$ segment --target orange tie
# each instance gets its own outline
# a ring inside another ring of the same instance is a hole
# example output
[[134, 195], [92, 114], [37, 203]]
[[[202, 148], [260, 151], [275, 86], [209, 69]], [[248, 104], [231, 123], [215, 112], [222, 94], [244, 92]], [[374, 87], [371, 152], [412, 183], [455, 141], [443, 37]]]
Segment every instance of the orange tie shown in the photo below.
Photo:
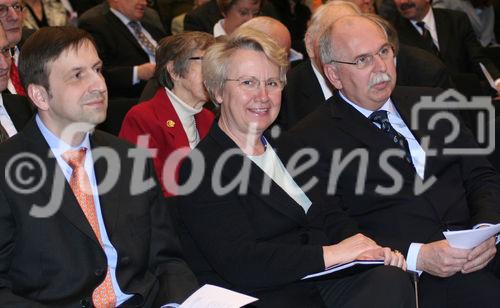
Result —
[[[89, 179], [84, 167], [86, 148], [81, 148], [77, 150], [69, 150], [63, 153], [62, 157], [73, 170], [70, 179], [70, 186], [79, 204], [101, 245], [102, 247], [102, 243], [97, 216], [90, 183]], [[98, 308], [102, 308], [115, 307], [116, 303], [116, 296], [113, 289], [110, 270], [108, 268], [106, 276], [104, 280], [94, 291], [92, 295], [93, 305]]]
[[14, 58], [12, 58], [9, 76], [12, 83], [18, 95], [26, 96], [25, 90], [20, 80], [18, 68], [15, 63], [15, 62]]

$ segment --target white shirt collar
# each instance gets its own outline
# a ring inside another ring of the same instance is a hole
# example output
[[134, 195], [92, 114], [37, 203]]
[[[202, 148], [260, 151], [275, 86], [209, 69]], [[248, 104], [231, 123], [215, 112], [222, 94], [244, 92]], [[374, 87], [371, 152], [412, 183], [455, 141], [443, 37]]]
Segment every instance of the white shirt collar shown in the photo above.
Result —
[[329, 85], [326, 80], [321, 73], [315, 66], [313, 63], [313, 61], [311, 58], [310, 64], [312, 67], [314, 73], [319, 83], [326, 101], [327, 100], [333, 95], [333, 93]]
[[[434, 16], [432, 6], [422, 20], [425, 24], [425, 26], [429, 31], [434, 42], [434, 43], [437, 47], [439, 49], [438, 39], [435, 21], [435, 17]], [[420, 34], [422, 34], [422, 30], [417, 24], [418, 21], [414, 20], [410, 20], [410, 21]]]
[[[113, 8], [110, 8], [110, 10], [121, 22], [127, 26], [129, 25], [130, 19], [119, 11]], [[139, 23], [140, 25], [140, 22]]]
[[[402, 119], [394, 105], [390, 97], [389, 97], [382, 107], [378, 110], [384, 110], [388, 112], [388, 117], [392, 117], [391, 118], [391, 124], [399, 124], [403, 123]], [[375, 111], [369, 110], [358, 105], [349, 100], [341, 91], [339, 91], [339, 95], [349, 104], [357, 110], [367, 118]], [[393, 118], [394, 120], [393, 122], [392, 120]]]
[[215, 37], [224, 36], [222, 35], [227, 35], [226, 31], [225, 31], [223, 26], [224, 24], [224, 19], [221, 19], [214, 25], [213, 30], [213, 36]]

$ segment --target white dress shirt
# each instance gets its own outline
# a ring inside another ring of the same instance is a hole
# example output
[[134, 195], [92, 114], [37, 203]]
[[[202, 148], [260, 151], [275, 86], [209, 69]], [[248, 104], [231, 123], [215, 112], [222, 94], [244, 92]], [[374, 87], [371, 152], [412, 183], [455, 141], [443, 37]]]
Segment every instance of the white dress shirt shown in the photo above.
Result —
[[[438, 50], [440, 49], [439, 44], [436, 27], [434, 15], [432, 9], [429, 9], [428, 13], [426, 14], [422, 20], [425, 24], [425, 27], [430, 33], [434, 43]], [[421, 35], [422, 35], [423, 31], [417, 24], [418, 21], [414, 20], [409, 20], [412, 24]]]

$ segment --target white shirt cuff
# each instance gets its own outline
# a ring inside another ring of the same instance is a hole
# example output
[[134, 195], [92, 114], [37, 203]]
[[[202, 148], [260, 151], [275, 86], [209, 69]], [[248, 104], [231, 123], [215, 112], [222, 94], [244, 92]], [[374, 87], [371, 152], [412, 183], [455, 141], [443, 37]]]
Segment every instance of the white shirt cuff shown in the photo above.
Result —
[[135, 85], [139, 83], [140, 81], [138, 77], [138, 68], [139, 67], [135, 66], [133, 68], [133, 78], [132, 82], [133, 81], [132, 85]]
[[416, 272], [421, 276], [422, 272], [423, 271], [417, 270], [416, 265], [417, 267], [417, 259], [420, 249], [423, 244], [419, 243], [411, 243], [410, 247], [409, 247], [406, 259], [407, 263], [407, 269], [411, 271]]
[[170, 303], [168, 304], [163, 305], [159, 308], [175, 308], [180, 307], [180, 305], [175, 303]]
[[[482, 226], [491, 226], [494, 224], [486, 223], [480, 223], [476, 225], [472, 228], [475, 229], [476, 229]], [[497, 246], [500, 242], [500, 234], [496, 235], [496, 244]], [[499, 80], [500, 82], [500, 79]]]

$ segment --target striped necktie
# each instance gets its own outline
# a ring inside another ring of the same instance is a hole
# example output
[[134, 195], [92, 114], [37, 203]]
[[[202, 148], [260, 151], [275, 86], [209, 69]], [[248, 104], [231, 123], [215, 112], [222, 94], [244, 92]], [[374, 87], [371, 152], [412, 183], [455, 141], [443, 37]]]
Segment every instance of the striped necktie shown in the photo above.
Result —
[[390, 123], [388, 117], [386, 110], [379, 110], [372, 113], [369, 117], [371, 121], [380, 125], [380, 130], [384, 132], [395, 144], [405, 152], [404, 160], [408, 163], [413, 166], [412, 158], [410, 152], [408, 143], [405, 137], [403, 136], [397, 131], [394, 128]]

